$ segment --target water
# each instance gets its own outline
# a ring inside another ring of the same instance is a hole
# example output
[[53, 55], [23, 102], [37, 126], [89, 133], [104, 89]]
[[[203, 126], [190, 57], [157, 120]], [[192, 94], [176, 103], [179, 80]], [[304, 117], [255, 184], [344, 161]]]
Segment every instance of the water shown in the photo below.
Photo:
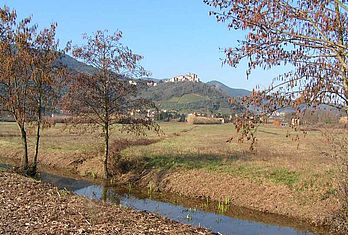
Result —
[[43, 172], [40, 177], [43, 182], [49, 183], [61, 189], [66, 189], [74, 192], [79, 195], [98, 200], [106, 200], [113, 203], [118, 204], [138, 210], [152, 212], [186, 224], [191, 224], [195, 226], [201, 226], [210, 229], [214, 232], [224, 234], [252, 235], [257, 234], [282, 234], [286, 235], [299, 234], [322, 234], [326, 232], [319, 228], [309, 226], [282, 216], [272, 215], [245, 209], [233, 206], [229, 206], [228, 210], [224, 214], [219, 214], [217, 208], [217, 202], [210, 202], [205, 200], [184, 198], [176, 195], [164, 193], [151, 193], [150, 195], [146, 189], [139, 189], [131, 187], [104, 187], [103, 185], [91, 182], [87, 180], [64, 177]]

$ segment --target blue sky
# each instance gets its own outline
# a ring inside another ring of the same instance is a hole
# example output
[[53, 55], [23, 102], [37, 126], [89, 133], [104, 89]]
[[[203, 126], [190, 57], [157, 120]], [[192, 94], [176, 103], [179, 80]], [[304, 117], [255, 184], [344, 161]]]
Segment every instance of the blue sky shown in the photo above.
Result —
[[124, 37], [122, 42], [135, 52], [144, 56], [142, 65], [151, 72], [153, 78], [169, 78], [181, 74], [196, 73], [202, 81], [218, 80], [231, 87], [238, 88], [252, 89], [259, 84], [263, 87], [267, 86], [281, 69], [264, 71], [260, 69], [254, 71], [247, 81], [245, 73], [246, 68], [245, 61], [236, 68], [232, 68], [226, 65], [222, 67], [220, 59], [225, 55], [218, 49], [236, 45], [236, 41], [243, 38], [243, 32], [229, 31], [223, 23], [217, 23], [214, 17], [209, 16], [208, 12], [213, 9], [204, 4], [202, 0], [100, 0], [96, 1], [88, 0], [37, 0], [33, 1], [23, 0], [1, 0], [1, 6], [5, 4], [16, 9], [19, 19], [32, 14], [34, 23], [38, 23], [39, 27], [45, 27], [54, 22], [58, 22], [57, 36], [63, 45], [69, 40], [81, 45], [81, 34], [86, 33], [90, 34], [99, 29], [106, 29], [110, 31], [121, 30]]

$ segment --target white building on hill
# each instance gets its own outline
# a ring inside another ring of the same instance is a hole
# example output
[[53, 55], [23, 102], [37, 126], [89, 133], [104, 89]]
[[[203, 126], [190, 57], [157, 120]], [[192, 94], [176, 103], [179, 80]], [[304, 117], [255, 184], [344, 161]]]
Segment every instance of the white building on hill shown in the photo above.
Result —
[[166, 81], [167, 82], [183, 82], [185, 81], [198, 82], [200, 81], [197, 75], [193, 73], [190, 73], [186, 75], [182, 75], [176, 76]]

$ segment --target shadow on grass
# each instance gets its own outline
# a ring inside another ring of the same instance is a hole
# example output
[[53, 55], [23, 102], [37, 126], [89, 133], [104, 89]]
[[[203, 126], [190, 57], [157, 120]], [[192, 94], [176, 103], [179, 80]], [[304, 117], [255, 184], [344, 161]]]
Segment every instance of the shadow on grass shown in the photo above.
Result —
[[[158, 177], [160, 178], [172, 169], [203, 169], [211, 171], [226, 173], [240, 177], [256, 180], [266, 181], [291, 187], [299, 181], [301, 174], [300, 172], [292, 171], [282, 167], [269, 169], [263, 165], [253, 164], [246, 164], [236, 163], [237, 160], [246, 161], [252, 160], [253, 156], [246, 152], [241, 152], [233, 154], [229, 156], [224, 156], [217, 154], [183, 154], [165, 155], [157, 154], [150, 157], [134, 158], [122, 158], [120, 151], [131, 146], [140, 145], [150, 145], [161, 140], [159, 139], [155, 140], [143, 139], [137, 140], [118, 140], [113, 143], [111, 147], [114, 156], [113, 167], [116, 174], [124, 174], [131, 173], [138, 176], [139, 178], [155, 169], [158, 173]], [[270, 154], [262, 154], [262, 157], [266, 156], [273, 156]], [[270, 157], [266, 158], [271, 161]]]
[[120, 159], [115, 168], [119, 173], [123, 174], [132, 173], [136, 175], [135, 179], [138, 179], [154, 170], [156, 173], [151, 176], [152, 181], [156, 183], [156, 185], [160, 183], [165, 175], [176, 169], [192, 170], [193, 169], [198, 170], [202, 169], [212, 171], [218, 173], [226, 173], [238, 177], [249, 179], [259, 183], [266, 182], [272, 183], [278, 185], [284, 185], [294, 190], [301, 177], [301, 172], [292, 171], [282, 167], [269, 169], [264, 166], [249, 164], [245, 166], [239, 164], [241, 163], [236, 163], [237, 160], [245, 160], [250, 157], [246, 154], [242, 154], [240, 155], [226, 157], [210, 155], [184, 155], [168, 156], [160, 155], [138, 159]]
[[211, 155], [206, 154], [202, 155], [188, 155], [168, 156], [160, 155], [149, 158], [146, 157], [142, 159], [146, 164], [146, 169], [157, 168], [162, 168], [169, 169], [173, 167], [179, 167], [187, 169], [208, 169], [213, 170], [220, 166], [225, 164], [229, 164], [238, 159], [245, 157], [244, 155], [238, 155], [227, 157], [223, 157], [216, 155]]
[[122, 174], [125, 174], [132, 171], [134, 173], [139, 174], [143, 174], [150, 171], [154, 169], [158, 169], [162, 172], [166, 172], [173, 168], [192, 169], [199, 169], [218, 170], [223, 166], [227, 166], [233, 164], [233, 162], [239, 159], [248, 157], [244, 154], [225, 157], [217, 155], [212, 155], [204, 154], [202, 155], [178, 155], [174, 156], [164, 155], [157, 155], [150, 157], [146, 157], [134, 159], [125, 159], [119, 156], [115, 156], [114, 170]]

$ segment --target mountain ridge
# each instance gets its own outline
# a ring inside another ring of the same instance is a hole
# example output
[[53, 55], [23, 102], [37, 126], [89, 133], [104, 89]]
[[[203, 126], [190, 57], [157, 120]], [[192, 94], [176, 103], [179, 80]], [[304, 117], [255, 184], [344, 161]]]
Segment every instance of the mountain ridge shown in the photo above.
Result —
[[232, 88], [226, 85], [221, 82], [214, 80], [213, 80], [206, 83], [214, 85], [218, 88], [222, 90], [228, 94], [228, 95], [232, 97], [236, 97], [247, 96], [251, 94], [252, 92], [248, 90], [239, 88]]

